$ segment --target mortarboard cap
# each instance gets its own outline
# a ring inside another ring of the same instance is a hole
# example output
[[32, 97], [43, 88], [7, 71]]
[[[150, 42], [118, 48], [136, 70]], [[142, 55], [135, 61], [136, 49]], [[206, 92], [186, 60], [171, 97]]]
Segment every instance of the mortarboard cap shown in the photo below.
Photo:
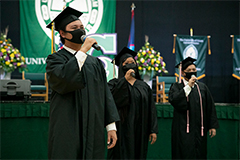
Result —
[[53, 21], [49, 23], [46, 27], [50, 29], [51, 29], [52, 25], [52, 22], [56, 23], [55, 24], [55, 28], [57, 31], [61, 30], [65, 30], [66, 25], [76, 20], [79, 20], [79, 18], [83, 13], [74, 9], [70, 7], [65, 8], [60, 14], [59, 14], [55, 17]]
[[115, 61], [115, 64], [118, 66], [126, 60], [126, 58], [131, 57], [133, 57], [134, 60], [134, 57], [138, 54], [136, 52], [131, 50], [126, 47], [125, 47], [116, 55], [115, 59], [112, 61], [112, 64], [114, 60]]
[[182, 64], [182, 72], [184, 70], [190, 65], [194, 64], [195, 65], [193, 62], [197, 60], [190, 57], [188, 57], [175, 66], [175, 68], [178, 68], [181, 62]]

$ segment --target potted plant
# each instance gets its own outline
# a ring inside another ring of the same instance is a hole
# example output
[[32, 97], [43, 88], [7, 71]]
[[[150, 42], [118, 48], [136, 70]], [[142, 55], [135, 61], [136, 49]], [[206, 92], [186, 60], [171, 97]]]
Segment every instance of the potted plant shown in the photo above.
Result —
[[21, 55], [20, 51], [11, 44], [11, 39], [7, 38], [8, 26], [5, 30], [5, 32], [2, 32], [0, 36], [0, 79], [10, 79], [11, 73], [12, 72], [16, 69], [18, 69], [21, 73], [25, 67], [26, 69], [26, 65], [25, 58]]
[[165, 67], [166, 67], [166, 63], [163, 61], [163, 57], [161, 55], [159, 51], [155, 51], [154, 48], [155, 47], [152, 47], [148, 41], [148, 37], [145, 38], [146, 41], [144, 46], [139, 50], [135, 59], [137, 62], [138, 67], [140, 74], [142, 77], [146, 82], [151, 81], [152, 77], [157, 73], [161, 73], [159, 74], [162, 75], [162, 73], [168, 73], [168, 72]]

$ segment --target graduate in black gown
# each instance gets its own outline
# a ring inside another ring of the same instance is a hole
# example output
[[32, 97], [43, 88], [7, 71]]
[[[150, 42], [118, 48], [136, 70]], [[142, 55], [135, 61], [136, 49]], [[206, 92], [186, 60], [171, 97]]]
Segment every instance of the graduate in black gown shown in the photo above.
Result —
[[[68, 7], [63, 11], [54, 19], [55, 25], [55, 29], [59, 32], [64, 45], [62, 49], [55, 53], [48, 56], [46, 61], [47, 65], [46, 70], [50, 86], [52, 90], [50, 104], [48, 155], [49, 159], [64, 159], [68, 160], [73, 159], [104, 159], [105, 153], [105, 144], [109, 143], [108, 148], [114, 147], [117, 139], [115, 122], [119, 120], [119, 116], [111, 93], [108, 87], [106, 79], [106, 74], [101, 61], [97, 58], [86, 54], [93, 44], [97, 43], [95, 39], [87, 37], [83, 44], [79, 37], [85, 34], [83, 23], [78, 18], [82, 13], [74, 9]], [[108, 132], [108, 138], [107, 143], [105, 140], [105, 126]], [[51, 28], [51, 23], [46, 27]]]
[[216, 114], [216, 110], [215, 108], [214, 101], [208, 88], [205, 84], [197, 81], [196, 74], [196, 67], [194, 63], [195, 59], [189, 57], [176, 66], [178, 67], [180, 66], [183, 79], [181, 83], [177, 82], [172, 84], [169, 93], [169, 101], [174, 108], [174, 113], [172, 125], [172, 159], [207, 159], [207, 136], [210, 135], [212, 139], [216, 134], [216, 130], [219, 126]]
[[113, 79], [108, 82], [108, 84], [113, 95], [120, 117], [120, 122], [117, 122], [117, 132], [118, 140], [115, 147], [109, 150], [108, 151], [108, 159], [146, 159], [147, 155], [148, 145], [148, 141], [151, 141], [151, 145], [156, 141], [157, 137], [158, 129], [156, 109], [154, 99], [153, 101], [152, 91], [148, 84], [141, 80], [136, 63], [133, 57], [135, 57], [137, 53], [125, 47], [116, 57], [115, 60], [116, 65], [119, 66], [118, 73], [118, 79]]

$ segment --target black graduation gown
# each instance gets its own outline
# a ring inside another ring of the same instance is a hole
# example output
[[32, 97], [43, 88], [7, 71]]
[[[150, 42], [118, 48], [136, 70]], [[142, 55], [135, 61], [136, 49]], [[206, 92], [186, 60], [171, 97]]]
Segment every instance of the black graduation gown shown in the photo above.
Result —
[[117, 132], [118, 140], [115, 147], [108, 151], [108, 159], [146, 159], [147, 155], [148, 143], [150, 133], [158, 133], [157, 114], [155, 105], [152, 94], [152, 90], [150, 88], [146, 83], [141, 80], [136, 80], [133, 86], [128, 83], [126, 79], [123, 77], [119, 79], [115, 79], [111, 80], [108, 84], [113, 95], [116, 105], [118, 109], [121, 121], [117, 123]]
[[48, 76], [48, 81], [52, 90], [50, 105], [49, 134], [49, 150], [48, 155], [49, 159], [104, 159], [105, 145], [106, 142], [104, 138], [105, 130], [105, 126], [120, 119], [111, 93], [107, 85], [106, 76], [102, 63], [99, 59], [88, 55], [80, 72], [76, 57], [64, 49], [63, 49], [56, 53], [48, 56], [46, 61], [47, 63], [46, 71]]
[[[202, 99], [203, 111], [204, 137], [201, 136], [201, 115], [200, 98], [196, 84], [188, 96], [189, 100], [188, 102], [183, 88], [185, 84], [181, 83], [174, 83], [171, 87], [169, 93], [169, 101], [174, 108], [174, 115], [172, 125], [172, 159], [207, 159], [207, 133], [209, 129], [214, 128], [219, 128], [214, 102], [209, 90], [206, 85], [198, 81], [197, 83], [200, 89]], [[187, 110], [189, 110], [189, 133], [186, 133], [187, 127]]]

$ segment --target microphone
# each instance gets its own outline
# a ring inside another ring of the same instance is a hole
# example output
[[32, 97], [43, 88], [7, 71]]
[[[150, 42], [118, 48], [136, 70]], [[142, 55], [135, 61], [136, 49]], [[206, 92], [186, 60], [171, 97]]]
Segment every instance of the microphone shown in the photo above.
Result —
[[[197, 77], [195, 75], [191, 75], [191, 78], [194, 77], [196, 78]], [[198, 82], [198, 80], [196, 79], [195, 82]]]
[[[102, 48], [96, 43], [95, 42], [92, 46], [94, 49], [99, 50]], [[82, 35], [81, 38], [82, 42], [84, 43], [84, 42], [87, 37], [86, 35]]]
[[133, 72], [131, 72], [130, 75], [135, 78], [135, 73]]

